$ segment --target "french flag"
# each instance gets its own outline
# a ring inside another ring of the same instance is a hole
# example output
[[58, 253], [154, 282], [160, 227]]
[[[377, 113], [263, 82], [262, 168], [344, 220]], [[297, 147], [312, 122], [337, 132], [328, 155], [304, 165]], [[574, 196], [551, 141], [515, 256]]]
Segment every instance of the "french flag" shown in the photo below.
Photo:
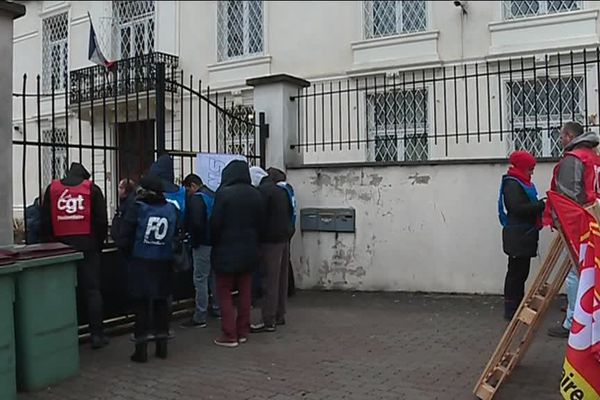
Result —
[[89, 42], [88, 51], [88, 59], [94, 63], [98, 65], [104, 66], [105, 68], [110, 69], [114, 65], [115, 61], [108, 61], [101, 51], [90, 14], [88, 13], [90, 24]]

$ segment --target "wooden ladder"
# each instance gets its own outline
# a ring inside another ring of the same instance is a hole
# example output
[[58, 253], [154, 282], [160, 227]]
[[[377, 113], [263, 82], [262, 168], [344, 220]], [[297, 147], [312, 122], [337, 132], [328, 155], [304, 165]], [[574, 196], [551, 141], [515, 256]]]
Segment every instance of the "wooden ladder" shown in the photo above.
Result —
[[560, 230], [551, 243], [548, 253], [545, 258], [535, 280], [531, 286], [506, 330], [476, 385], [473, 392], [479, 399], [486, 400], [492, 399], [504, 381], [518, 365], [532, 342], [536, 331], [540, 324], [550, 304], [559, 291], [574, 261], [574, 256], [568, 248]]

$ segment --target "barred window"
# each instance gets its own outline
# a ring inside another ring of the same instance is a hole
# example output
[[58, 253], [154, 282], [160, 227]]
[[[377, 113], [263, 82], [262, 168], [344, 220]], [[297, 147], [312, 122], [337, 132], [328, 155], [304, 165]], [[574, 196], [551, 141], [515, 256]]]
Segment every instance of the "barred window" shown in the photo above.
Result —
[[428, 92], [426, 88], [371, 94], [367, 95], [367, 113], [369, 137], [370, 141], [369, 150], [369, 160], [379, 162], [404, 161], [423, 161], [429, 158], [427, 126], [428, 122]]
[[374, 0], [363, 1], [364, 27], [364, 35], [366, 39], [384, 37], [399, 34], [423, 31], [427, 30], [427, 2], [422, 0], [402, 1]]
[[[246, 156], [250, 162], [254, 161], [257, 155], [256, 142], [256, 128], [254, 124], [254, 108], [250, 105], [237, 105], [227, 109], [227, 114], [222, 112], [218, 112], [218, 123], [219, 127], [218, 134], [218, 148], [219, 152], [229, 154], [240, 154]], [[231, 115], [236, 116], [234, 118], [229, 115]]]
[[50, 92], [52, 89], [52, 83], [54, 80], [54, 90], [65, 90], [67, 86], [68, 62], [68, 13], [65, 12], [60, 14], [44, 18], [42, 22], [42, 84], [45, 92]]
[[565, 0], [561, 1], [539, 0], [504, 0], [503, 5], [504, 19], [515, 19], [548, 14], [573, 11], [582, 9], [582, 0]]
[[124, 59], [150, 53], [154, 51], [155, 35], [155, 1], [125, 1], [121, 0], [117, 1], [113, 0], [113, 23], [115, 24], [116, 36], [116, 54], [118, 58]]
[[573, 120], [581, 123], [584, 119], [584, 106], [583, 102], [585, 98], [583, 77], [578, 76], [563, 78], [543, 78], [512, 82], [507, 83], [509, 115], [508, 125], [512, 128], [514, 133], [509, 139], [509, 153], [515, 150], [526, 150], [538, 157], [559, 157], [562, 151], [559, 136], [561, 123]]
[[47, 129], [42, 131], [42, 138], [43, 142], [48, 144], [55, 143], [54, 150], [52, 146], [44, 146], [42, 150], [42, 177], [44, 185], [48, 184], [54, 179], [63, 178], [66, 174], [68, 168], [67, 161], [67, 147], [59, 146], [62, 145], [67, 144], [67, 132], [65, 128], [56, 128], [54, 131], [54, 142], [53, 139], [53, 129]]
[[218, 1], [218, 30], [217, 34], [218, 46], [217, 52], [218, 60], [222, 61], [244, 57], [263, 53], [263, 1], [254, 0], [248, 1]]

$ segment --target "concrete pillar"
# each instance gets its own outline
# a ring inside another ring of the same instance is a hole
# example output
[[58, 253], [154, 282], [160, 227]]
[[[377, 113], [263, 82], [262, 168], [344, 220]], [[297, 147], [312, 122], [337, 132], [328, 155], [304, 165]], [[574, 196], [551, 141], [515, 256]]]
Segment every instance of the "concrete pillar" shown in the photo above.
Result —
[[0, 169], [0, 206], [0, 245], [13, 244], [13, 199], [12, 146], [12, 100], [13, 78], [13, 20], [25, 14], [25, 7], [20, 4], [0, 0], [0, 53], [2, 57], [0, 61]]
[[310, 86], [309, 81], [285, 74], [273, 75], [249, 79], [246, 81], [247, 85], [254, 87], [254, 108], [257, 114], [264, 111], [266, 117], [266, 121], [269, 125], [269, 137], [266, 144], [266, 166], [278, 168], [285, 171], [286, 167], [302, 164], [302, 152], [297, 149], [290, 149], [291, 145], [296, 144], [298, 132], [298, 108], [301, 102], [291, 100], [292, 96], [298, 95], [299, 89]]

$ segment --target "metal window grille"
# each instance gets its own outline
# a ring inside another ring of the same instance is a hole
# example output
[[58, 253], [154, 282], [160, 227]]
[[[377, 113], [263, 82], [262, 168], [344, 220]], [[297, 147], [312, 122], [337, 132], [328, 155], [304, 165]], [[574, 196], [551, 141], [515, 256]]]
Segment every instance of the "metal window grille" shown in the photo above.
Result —
[[515, 150], [526, 150], [538, 157], [558, 157], [562, 153], [559, 138], [560, 125], [564, 122], [572, 120], [583, 122], [584, 118], [584, 79], [581, 75], [565, 78], [543, 78], [507, 83], [508, 97], [508, 106], [510, 111], [508, 124], [512, 126], [513, 135], [509, 139], [509, 152]]
[[124, 59], [150, 53], [154, 51], [155, 35], [155, 1], [117, 1], [113, 0], [112, 4], [113, 8], [113, 21], [116, 34], [115, 47], [116, 45], [115, 53], [119, 59]]
[[218, 135], [219, 151], [228, 154], [241, 154], [246, 155], [253, 164], [256, 163], [254, 159], [257, 154], [255, 138], [254, 109], [252, 105], [237, 105], [230, 108], [226, 109], [227, 113], [222, 112], [218, 113], [219, 128]]
[[47, 185], [54, 179], [65, 177], [68, 168], [67, 161], [68, 158], [67, 153], [68, 152], [67, 147], [59, 146], [68, 143], [67, 136], [67, 132], [65, 128], [54, 128], [54, 141], [53, 138], [53, 129], [42, 130], [43, 143], [54, 144], [54, 146], [44, 146], [42, 152], [42, 174], [43, 184]]
[[262, 53], [264, 44], [263, 37], [263, 1], [251, 0], [253, 1], [218, 1], [218, 32], [217, 36], [218, 44], [218, 60], [221, 61], [245, 57]]
[[364, 34], [366, 39], [390, 36], [398, 34], [425, 31], [427, 28], [427, 2], [422, 0], [404, 1], [368, 0], [370, 1], [363, 1], [364, 27]]
[[367, 94], [367, 109], [369, 125], [369, 135], [372, 139], [369, 150], [369, 158], [373, 161], [381, 162], [404, 161], [422, 161], [427, 160], [429, 154], [427, 128], [428, 93], [426, 88], [373, 94]]
[[503, 1], [504, 19], [512, 19], [523, 18], [537, 15], [541, 15], [579, 10], [582, 9], [583, 4], [581, 0], [552, 1], [542, 0], [511, 0], [507, 1]]
[[54, 80], [54, 90], [65, 90], [67, 86], [68, 62], [68, 12], [59, 14], [42, 19], [42, 84], [45, 92], [50, 92], [52, 89], [52, 83]]

